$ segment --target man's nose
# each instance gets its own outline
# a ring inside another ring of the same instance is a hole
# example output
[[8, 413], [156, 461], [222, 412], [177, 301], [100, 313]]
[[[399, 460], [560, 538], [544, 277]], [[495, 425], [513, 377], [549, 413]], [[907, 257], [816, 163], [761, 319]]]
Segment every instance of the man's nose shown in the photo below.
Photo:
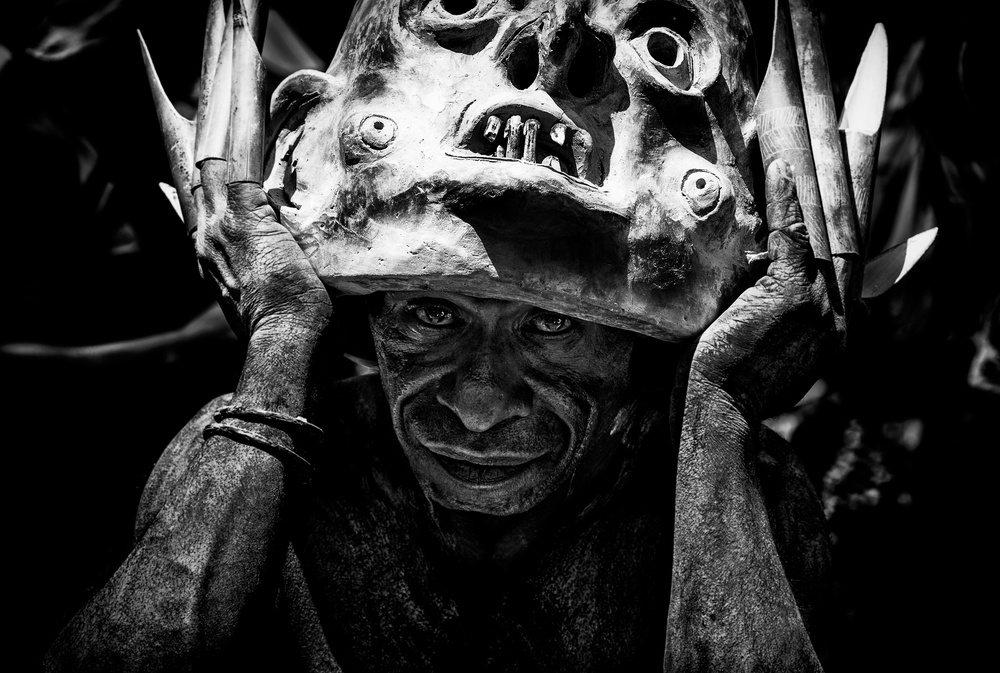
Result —
[[452, 411], [460, 420], [466, 429], [473, 432], [484, 432], [509, 419], [527, 417], [531, 411], [532, 391], [519, 374], [519, 369], [513, 361], [502, 353], [492, 352], [487, 343], [480, 352], [472, 355], [456, 370], [442, 378], [437, 395], [437, 401]]
[[586, 98], [600, 91], [606, 80], [614, 55], [615, 45], [613, 37], [596, 28], [587, 21], [585, 3], [581, 0], [552, 2], [540, 17], [520, 31], [506, 57], [507, 77], [516, 88], [527, 89], [533, 85], [546, 91], [557, 98]]

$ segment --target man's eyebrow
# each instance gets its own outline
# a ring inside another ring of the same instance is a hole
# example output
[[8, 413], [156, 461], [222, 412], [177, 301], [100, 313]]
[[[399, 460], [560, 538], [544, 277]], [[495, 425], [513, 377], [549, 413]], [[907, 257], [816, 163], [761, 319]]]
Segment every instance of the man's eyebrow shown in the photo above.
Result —
[[457, 309], [462, 307], [459, 298], [450, 296], [432, 291], [414, 291], [401, 296], [390, 296], [389, 302], [391, 306], [404, 308], [432, 304], [445, 304]]
[[419, 295], [406, 298], [402, 303], [409, 305], [444, 304], [454, 305], [454, 302], [447, 298], [436, 295]]

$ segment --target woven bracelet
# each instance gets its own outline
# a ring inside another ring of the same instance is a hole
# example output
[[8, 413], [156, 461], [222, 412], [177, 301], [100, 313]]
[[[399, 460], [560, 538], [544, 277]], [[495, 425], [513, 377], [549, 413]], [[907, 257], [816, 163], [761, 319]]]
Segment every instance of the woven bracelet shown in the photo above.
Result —
[[234, 405], [222, 407], [215, 411], [213, 418], [217, 422], [230, 418], [273, 425], [291, 434], [301, 434], [305, 440], [318, 444], [322, 444], [324, 440], [324, 431], [318, 426], [309, 422], [304, 417], [293, 417], [289, 415], [265, 410]]
[[205, 439], [218, 435], [224, 436], [235, 441], [252, 446], [274, 456], [290, 469], [301, 471], [306, 475], [310, 474], [313, 469], [311, 463], [294, 450], [268, 438], [259, 433], [232, 425], [221, 423], [214, 423], [207, 426], [202, 433]]

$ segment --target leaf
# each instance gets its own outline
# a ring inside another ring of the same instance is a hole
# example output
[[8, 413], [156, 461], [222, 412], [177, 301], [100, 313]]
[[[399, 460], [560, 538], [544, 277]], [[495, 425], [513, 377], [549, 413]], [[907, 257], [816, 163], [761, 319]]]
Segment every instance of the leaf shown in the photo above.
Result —
[[924, 255], [936, 238], [938, 229], [935, 227], [913, 236], [903, 243], [889, 249], [866, 263], [863, 283], [862, 298], [866, 299], [878, 297], [902, 279]]
[[159, 186], [161, 190], [168, 200], [180, 219], [184, 220], [183, 214], [179, 198], [177, 189], [165, 183], [161, 182]]

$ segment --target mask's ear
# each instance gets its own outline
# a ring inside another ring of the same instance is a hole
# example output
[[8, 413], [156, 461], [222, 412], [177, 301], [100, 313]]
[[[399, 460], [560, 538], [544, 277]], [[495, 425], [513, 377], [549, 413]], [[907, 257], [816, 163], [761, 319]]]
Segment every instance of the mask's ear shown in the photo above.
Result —
[[272, 95], [270, 113], [270, 126], [266, 147], [270, 148], [270, 153], [265, 159], [265, 175], [271, 174], [275, 160], [284, 156], [293, 143], [306, 116], [316, 106], [334, 100], [340, 88], [333, 77], [325, 73], [313, 70], [303, 70], [292, 74], [280, 84]]

